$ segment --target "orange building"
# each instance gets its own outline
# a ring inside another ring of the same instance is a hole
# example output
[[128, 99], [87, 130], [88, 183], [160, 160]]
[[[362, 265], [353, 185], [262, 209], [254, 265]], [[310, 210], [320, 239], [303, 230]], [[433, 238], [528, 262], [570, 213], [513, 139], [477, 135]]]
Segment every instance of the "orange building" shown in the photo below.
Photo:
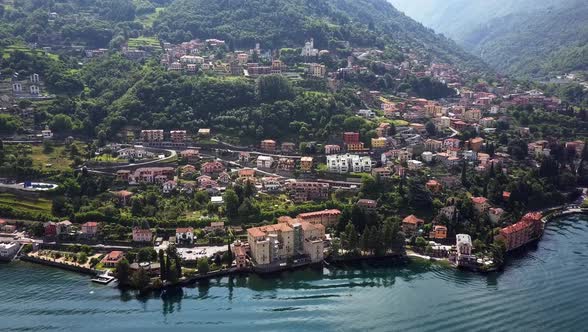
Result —
[[418, 229], [418, 228], [424, 224], [424, 220], [418, 218], [414, 215], [410, 215], [403, 219], [402, 224], [402, 229], [404, 233], [408, 236], [414, 235]]
[[447, 227], [441, 225], [438, 225], [434, 226], [433, 230], [430, 231], [429, 236], [430, 239], [446, 239], [447, 237]]
[[537, 212], [529, 213], [522, 217], [520, 221], [507, 227], [501, 229], [500, 233], [497, 237], [505, 241], [507, 252], [518, 248], [540, 237], [543, 231], [542, 214]]
[[267, 139], [269, 140], [265, 140], [261, 141], [261, 148], [263, 151], [272, 152], [276, 150], [277, 145], [275, 140], [273, 140]]

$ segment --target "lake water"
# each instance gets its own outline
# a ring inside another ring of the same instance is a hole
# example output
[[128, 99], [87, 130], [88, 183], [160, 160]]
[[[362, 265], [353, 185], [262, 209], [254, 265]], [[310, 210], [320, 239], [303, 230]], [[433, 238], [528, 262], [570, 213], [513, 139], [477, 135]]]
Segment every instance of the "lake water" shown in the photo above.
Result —
[[423, 263], [415, 263], [399, 267], [308, 270], [286, 273], [277, 278], [244, 277], [222, 278], [169, 294], [140, 299], [130, 292], [122, 294], [115, 287], [94, 285], [85, 276], [22, 262], [0, 265], [0, 331], [159, 331], [163, 329], [213, 331], [513, 331], [588, 331], [584, 320], [588, 313], [588, 217], [574, 216], [548, 225], [543, 238], [537, 247], [510, 259], [504, 272], [487, 275], [481, 275]]

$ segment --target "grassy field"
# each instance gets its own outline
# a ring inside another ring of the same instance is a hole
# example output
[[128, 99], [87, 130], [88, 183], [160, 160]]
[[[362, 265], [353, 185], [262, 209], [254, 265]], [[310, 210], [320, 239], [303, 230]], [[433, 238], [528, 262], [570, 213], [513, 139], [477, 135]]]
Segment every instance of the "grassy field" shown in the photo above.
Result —
[[10, 206], [22, 210], [30, 212], [42, 212], [51, 213], [52, 205], [52, 201], [45, 199], [38, 199], [34, 200], [30, 199], [19, 198], [12, 194], [4, 193], [0, 193], [0, 204]]
[[154, 37], [139, 37], [137, 38], [130, 38], [128, 41], [128, 48], [131, 49], [136, 49], [142, 46], [147, 47], [155, 48], [159, 48], [160, 44], [158, 40]]
[[40, 145], [32, 147], [32, 153], [33, 165], [34, 167], [44, 171], [49, 171], [53, 170], [62, 171], [69, 170], [71, 167], [72, 161], [69, 157], [66, 151], [64, 146], [54, 146], [52, 151], [49, 153], [45, 153], [43, 150], [43, 146]]
[[144, 26], [148, 28], [152, 27], [154, 22], [157, 17], [165, 8], [161, 7], [157, 7], [156, 9], [155, 7], [155, 12], [147, 15], [144, 15], [137, 17], [136, 21], [144, 25]]
[[99, 162], [118, 163], [124, 163], [129, 161], [125, 159], [120, 159], [109, 154], [103, 154], [94, 158], [94, 160]]
[[8, 46], [2, 50], [2, 58], [4, 59], [8, 59], [13, 52], [20, 51], [26, 53], [36, 54], [41, 55], [45, 55], [54, 60], [58, 60], [58, 55], [40, 50], [34, 50], [24, 45], [17, 44]]

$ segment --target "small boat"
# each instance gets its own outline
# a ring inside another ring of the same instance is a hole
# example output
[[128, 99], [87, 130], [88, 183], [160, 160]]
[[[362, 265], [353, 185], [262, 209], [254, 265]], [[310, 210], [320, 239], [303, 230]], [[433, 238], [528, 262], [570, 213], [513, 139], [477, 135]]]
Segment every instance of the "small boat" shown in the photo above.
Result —
[[106, 285], [115, 280], [115, 277], [109, 275], [109, 271], [105, 271], [104, 273], [96, 276], [95, 278], [91, 279], [91, 281], [97, 283], [101, 284]]

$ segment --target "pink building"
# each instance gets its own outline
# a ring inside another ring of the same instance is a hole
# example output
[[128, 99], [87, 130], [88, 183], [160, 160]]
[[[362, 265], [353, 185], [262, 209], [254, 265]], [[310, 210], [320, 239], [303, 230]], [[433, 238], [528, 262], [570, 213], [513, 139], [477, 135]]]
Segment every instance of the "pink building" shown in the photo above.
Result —
[[85, 222], [81, 227], [81, 233], [89, 237], [92, 237], [96, 235], [98, 230], [98, 222]]
[[210, 174], [219, 173], [223, 172], [225, 169], [224, 165], [221, 162], [217, 161], [213, 161], [211, 162], [207, 162], [202, 165], [202, 173], [206, 174]]
[[134, 243], [135, 242], [151, 242], [153, 234], [151, 230], [149, 229], [142, 229], [138, 227], [134, 227], [132, 230], [132, 235]]
[[339, 145], [325, 145], [324, 150], [325, 148], [325, 154], [336, 154], [340, 153], [341, 149]]

